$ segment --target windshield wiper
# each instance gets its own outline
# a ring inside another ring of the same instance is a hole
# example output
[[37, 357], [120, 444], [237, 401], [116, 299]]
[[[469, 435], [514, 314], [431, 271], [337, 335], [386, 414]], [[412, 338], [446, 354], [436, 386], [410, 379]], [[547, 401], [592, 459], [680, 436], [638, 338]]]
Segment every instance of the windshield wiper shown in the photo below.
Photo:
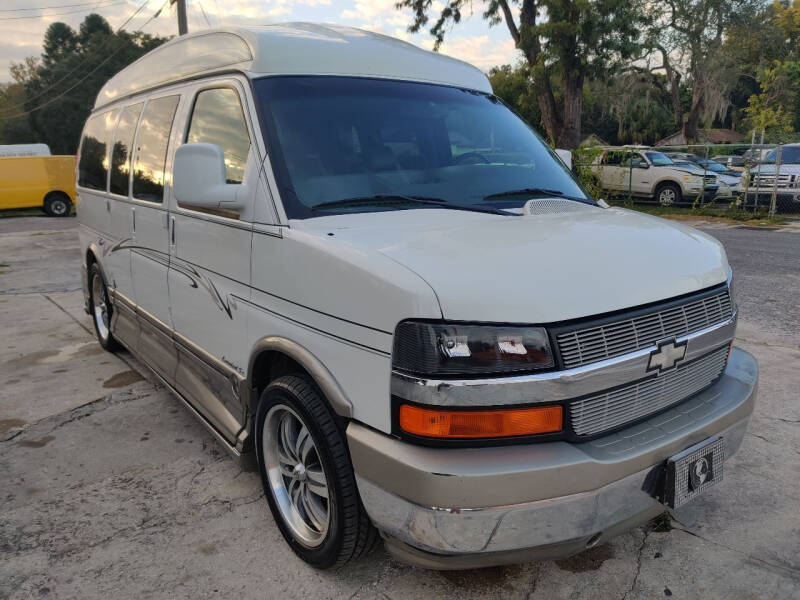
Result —
[[337, 207], [365, 205], [398, 204], [399, 203], [418, 204], [451, 209], [494, 214], [509, 215], [510, 213], [494, 208], [450, 203], [440, 198], [417, 196], [411, 196], [400, 194], [378, 194], [373, 196], [355, 197], [323, 202], [311, 207], [312, 211], [324, 210]]
[[559, 190], [543, 188], [523, 188], [519, 189], [511, 190], [491, 194], [484, 197], [484, 201], [503, 197], [520, 195], [541, 196], [554, 197], [567, 199], [585, 203], [591, 203], [590, 199], [567, 195]]
[[423, 204], [432, 204], [439, 205], [445, 202], [443, 199], [417, 196], [411, 196], [396, 194], [379, 194], [371, 196], [355, 197], [323, 202], [310, 207], [312, 211], [328, 208], [351, 205], [359, 205], [363, 204], [370, 205], [406, 203]]

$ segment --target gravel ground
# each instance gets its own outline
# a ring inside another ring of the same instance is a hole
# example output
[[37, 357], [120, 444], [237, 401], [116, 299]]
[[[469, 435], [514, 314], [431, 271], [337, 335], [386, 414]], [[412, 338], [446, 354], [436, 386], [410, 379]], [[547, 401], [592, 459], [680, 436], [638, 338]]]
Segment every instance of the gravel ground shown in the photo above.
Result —
[[82, 310], [75, 219], [0, 219], [0, 542], [0, 598], [285, 598], [640, 598], [800, 598], [800, 495], [795, 484], [800, 474], [800, 372], [800, 313], [797, 306], [800, 284], [800, 238], [799, 234], [714, 226], [707, 231], [724, 242], [735, 270], [741, 314], [738, 344], [756, 355], [762, 368], [759, 402], [741, 451], [725, 465], [725, 482], [656, 526], [651, 523], [571, 559], [461, 572], [428, 572], [394, 562], [382, 551], [337, 572], [316, 572], [290, 554], [271, 518], [256, 473], [243, 472], [167, 390], [152, 381], [132, 356], [105, 354], [93, 340], [90, 320]]

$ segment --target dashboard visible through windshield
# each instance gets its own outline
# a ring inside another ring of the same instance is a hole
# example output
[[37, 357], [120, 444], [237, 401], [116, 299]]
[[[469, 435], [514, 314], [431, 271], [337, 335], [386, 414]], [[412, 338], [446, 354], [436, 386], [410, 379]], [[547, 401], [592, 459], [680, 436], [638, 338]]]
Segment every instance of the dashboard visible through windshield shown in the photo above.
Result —
[[580, 201], [592, 202], [553, 152], [536, 133], [497, 98], [483, 93], [445, 86], [411, 82], [335, 76], [279, 76], [254, 80], [271, 160], [283, 201], [290, 218], [305, 218], [330, 214], [439, 206], [495, 210], [520, 205], [536, 194], [520, 195], [519, 190], [543, 190], [542, 196], [557, 194]]

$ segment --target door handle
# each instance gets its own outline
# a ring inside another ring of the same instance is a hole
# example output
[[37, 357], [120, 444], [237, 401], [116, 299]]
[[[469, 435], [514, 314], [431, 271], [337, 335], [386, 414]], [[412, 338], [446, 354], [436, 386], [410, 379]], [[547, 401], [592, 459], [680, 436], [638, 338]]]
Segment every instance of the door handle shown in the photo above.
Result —
[[132, 223], [132, 233], [135, 234], [136, 230], [136, 216], [135, 207], [131, 207]]
[[170, 227], [170, 244], [171, 246], [175, 246], [176, 241], [175, 222], [175, 218], [171, 216], [169, 221]]

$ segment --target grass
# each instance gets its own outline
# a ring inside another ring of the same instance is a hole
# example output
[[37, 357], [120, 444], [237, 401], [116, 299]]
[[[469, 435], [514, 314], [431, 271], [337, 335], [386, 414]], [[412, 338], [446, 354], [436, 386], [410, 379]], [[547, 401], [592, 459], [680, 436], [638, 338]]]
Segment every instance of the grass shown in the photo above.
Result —
[[650, 205], [620, 201], [612, 201], [612, 205], [639, 211], [656, 216], [681, 220], [701, 219], [726, 223], [740, 223], [755, 226], [775, 226], [787, 223], [789, 219], [783, 216], [777, 215], [770, 217], [766, 210], [753, 212], [745, 210], [734, 205], [720, 205], [712, 204], [690, 207], [668, 207], [657, 205]]

